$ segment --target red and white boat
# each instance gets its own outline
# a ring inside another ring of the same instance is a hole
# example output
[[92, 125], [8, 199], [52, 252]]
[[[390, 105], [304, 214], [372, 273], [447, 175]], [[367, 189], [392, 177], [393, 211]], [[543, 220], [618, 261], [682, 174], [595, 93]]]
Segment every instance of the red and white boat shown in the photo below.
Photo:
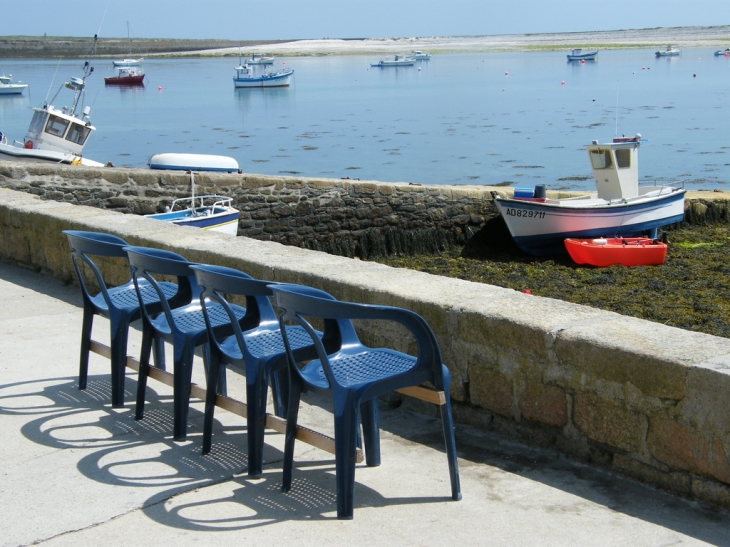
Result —
[[106, 77], [104, 79], [106, 85], [143, 85], [143, 81], [145, 77], [144, 72], [138, 69], [132, 67], [128, 67], [117, 67], [118, 73], [116, 76]]
[[601, 267], [605, 267], [613, 265], [634, 266], [643, 265], [662, 265], [665, 261], [667, 249], [667, 244], [651, 238], [619, 238], [576, 239], [570, 238], [565, 239], [565, 247], [573, 261], [579, 264], [586, 264]]

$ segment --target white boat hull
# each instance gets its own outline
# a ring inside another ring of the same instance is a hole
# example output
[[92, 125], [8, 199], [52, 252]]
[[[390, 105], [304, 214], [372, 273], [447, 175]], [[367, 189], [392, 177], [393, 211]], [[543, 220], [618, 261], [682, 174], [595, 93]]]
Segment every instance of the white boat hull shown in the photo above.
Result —
[[0, 153], [6, 155], [18, 158], [22, 158], [42, 160], [57, 163], [95, 167], [104, 167], [103, 163], [94, 161], [75, 154], [41, 149], [28, 149], [6, 144], [0, 144]]
[[289, 71], [285, 73], [276, 73], [268, 75], [256, 76], [242, 78], [234, 77], [234, 88], [253, 88], [276, 87], [286, 87], [290, 85], [290, 81], [293, 71]]
[[500, 197], [494, 194], [494, 202], [505, 222], [516, 244], [528, 254], [539, 256], [564, 252], [564, 238], [627, 237], [647, 233], [660, 227], [682, 221], [684, 214], [684, 202], [685, 190], [666, 187], [649, 195], [629, 200], [616, 200], [612, 203], [604, 200], [588, 199], [558, 200], [535, 201]]
[[0, 95], [4, 95], [21, 94], [28, 87], [27, 84], [0, 84]]
[[233, 158], [225, 156], [201, 154], [179, 153], [162, 153], [151, 156], [148, 161], [148, 165], [152, 169], [195, 171], [238, 172], [239, 168], [238, 162]]

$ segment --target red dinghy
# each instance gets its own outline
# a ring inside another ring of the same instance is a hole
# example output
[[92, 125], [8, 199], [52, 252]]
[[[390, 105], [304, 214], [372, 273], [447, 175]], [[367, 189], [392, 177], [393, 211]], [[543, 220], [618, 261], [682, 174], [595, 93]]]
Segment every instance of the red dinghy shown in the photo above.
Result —
[[635, 266], [640, 265], [659, 265], [665, 263], [667, 244], [648, 238], [609, 238], [587, 239], [575, 239], [567, 238], [564, 243], [567, 250], [573, 261], [579, 264], [587, 264], [600, 267], [605, 267], [613, 265]]

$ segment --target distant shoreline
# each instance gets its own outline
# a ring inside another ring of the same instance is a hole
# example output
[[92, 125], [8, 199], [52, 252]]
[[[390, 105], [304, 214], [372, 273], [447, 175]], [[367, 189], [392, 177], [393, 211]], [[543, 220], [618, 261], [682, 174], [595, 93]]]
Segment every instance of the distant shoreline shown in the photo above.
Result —
[[[569, 50], [574, 48], [615, 49], [663, 48], [670, 44], [682, 49], [708, 48], [723, 49], [730, 46], [730, 25], [707, 27], [684, 27], [560, 33], [476, 36], [450, 37], [420, 37], [255, 41], [209, 40], [133, 39], [131, 44], [123, 38], [99, 38], [96, 51], [96, 57], [121, 57], [125, 56], [170, 57], [233, 56], [241, 53], [247, 55], [254, 51], [261, 53], [287, 57], [298, 56], [393, 54], [408, 53], [413, 50], [421, 50], [436, 54], [463, 53], [484, 53]], [[75, 58], [89, 55], [93, 44], [92, 38], [3, 36], [0, 40], [0, 58]]]

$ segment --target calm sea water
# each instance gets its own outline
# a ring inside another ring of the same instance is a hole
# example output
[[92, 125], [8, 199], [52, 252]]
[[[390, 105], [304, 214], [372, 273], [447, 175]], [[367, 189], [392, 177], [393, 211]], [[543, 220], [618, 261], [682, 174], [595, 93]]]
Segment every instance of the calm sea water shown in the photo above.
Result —
[[[232, 79], [238, 58], [173, 59], [145, 60], [146, 86], [134, 88], [104, 86], [103, 77], [114, 74], [110, 60], [94, 59], [95, 71], [87, 81], [86, 104], [92, 106], [92, 123], [98, 128], [85, 148], [86, 157], [120, 166], [145, 166], [150, 154], [165, 152], [213, 153], [236, 157], [244, 172], [410, 182], [425, 184], [462, 184], [531, 186], [539, 182], [553, 189], [591, 189], [593, 185], [584, 146], [594, 140], [605, 143], [617, 135], [641, 133], [648, 142], [641, 146], [641, 179], [683, 180], [688, 189], [730, 188], [730, 58], [714, 57], [711, 50], [684, 50], [679, 58], [655, 58], [653, 50], [600, 51], [596, 62], [568, 63], [563, 52], [466, 55], [439, 55], [414, 67], [376, 69], [369, 66], [378, 56], [348, 56], [277, 58], [276, 69], [285, 66], [296, 71], [289, 89], [234, 89]], [[63, 81], [80, 74], [82, 62], [50, 60], [0, 60], [3, 71], [30, 84], [30, 95], [0, 97], [0, 130], [11, 138], [22, 140], [32, 114], [29, 108], [51, 98]], [[66, 95], [53, 103], [57, 108], [71, 101]]]

